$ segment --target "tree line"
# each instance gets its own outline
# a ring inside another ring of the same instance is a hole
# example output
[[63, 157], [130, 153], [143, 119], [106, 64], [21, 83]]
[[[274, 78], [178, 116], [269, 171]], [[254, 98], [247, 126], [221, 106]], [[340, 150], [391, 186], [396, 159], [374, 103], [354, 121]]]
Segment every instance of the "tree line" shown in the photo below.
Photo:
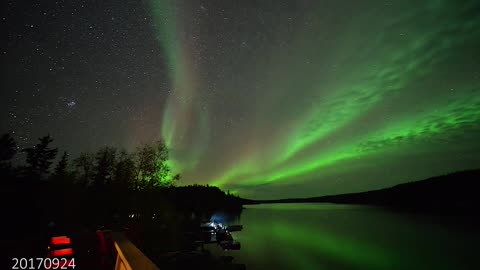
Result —
[[[41, 137], [35, 145], [20, 150], [11, 134], [7, 133], [0, 136], [0, 174], [2, 178], [45, 181], [62, 184], [67, 183], [100, 190], [112, 188], [123, 190], [143, 190], [174, 186], [180, 179], [180, 174], [173, 174], [168, 162], [168, 148], [162, 140], [151, 143], [147, 143], [139, 146], [132, 152], [108, 146], [102, 147], [95, 153], [83, 152], [77, 157], [70, 161], [68, 152], [64, 150], [56, 165], [51, 168], [60, 150], [51, 146], [53, 139], [50, 135]], [[25, 153], [25, 164], [14, 166], [12, 161], [19, 151]]]
[[[100, 224], [107, 225], [136, 223], [157, 228], [160, 223], [172, 229], [171, 235], [177, 235], [173, 231], [180, 232], [184, 226], [198, 225], [199, 219], [207, 217], [218, 211], [226, 211], [238, 214], [242, 209], [245, 200], [223, 191], [217, 187], [205, 185], [176, 186], [181, 176], [173, 173], [168, 161], [168, 149], [162, 141], [141, 145], [131, 152], [110, 147], [103, 147], [94, 153], [82, 152], [75, 158], [71, 159], [66, 151], [62, 151], [52, 146], [53, 138], [47, 135], [40, 138], [35, 145], [20, 150], [11, 134], [3, 134], [0, 138], [0, 177], [3, 181], [0, 196], [4, 201], [4, 215], [14, 222], [8, 226], [13, 230], [23, 230], [34, 235], [31, 224], [47, 224], [51, 221], [74, 229], [95, 227]], [[24, 154], [24, 162], [20, 162], [20, 153]], [[196, 217], [193, 221], [192, 215]]]

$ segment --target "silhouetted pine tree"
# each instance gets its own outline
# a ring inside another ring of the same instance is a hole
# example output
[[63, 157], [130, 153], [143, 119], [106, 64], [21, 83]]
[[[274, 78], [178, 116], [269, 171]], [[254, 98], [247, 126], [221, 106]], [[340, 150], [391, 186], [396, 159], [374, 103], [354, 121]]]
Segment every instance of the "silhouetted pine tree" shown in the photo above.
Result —
[[64, 151], [64, 152], [59, 162], [58, 161], [56, 168], [55, 166], [53, 177], [56, 179], [60, 179], [64, 180], [67, 176], [68, 172], [67, 173], [68, 159], [68, 155], [66, 151]]
[[104, 147], [97, 152], [96, 159], [95, 169], [94, 184], [96, 188], [102, 188], [107, 185], [109, 185], [114, 174], [116, 151], [114, 148], [108, 147]]
[[88, 186], [92, 180], [94, 172], [94, 158], [93, 154], [89, 153], [81, 152], [83, 153], [80, 153], [79, 157], [72, 161], [75, 168], [75, 174], [78, 181], [82, 186]]
[[17, 151], [17, 146], [13, 138], [11, 137], [10, 133], [5, 133], [7, 134], [3, 134], [0, 138], [0, 176], [3, 177], [9, 177], [11, 174], [12, 170], [11, 159], [13, 158]]
[[26, 176], [30, 178], [36, 178], [41, 179], [49, 173], [49, 169], [56, 155], [58, 150], [55, 148], [50, 148], [49, 145], [54, 140], [49, 135], [39, 138], [40, 143], [38, 143], [33, 147], [21, 150], [27, 154], [26, 161], [27, 165], [25, 169]]
[[119, 154], [117, 162], [115, 166], [114, 173], [114, 184], [122, 190], [130, 189], [133, 188], [133, 182], [135, 175], [135, 164], [134, 159], [132, 154], [130, 154], [123, 150]]

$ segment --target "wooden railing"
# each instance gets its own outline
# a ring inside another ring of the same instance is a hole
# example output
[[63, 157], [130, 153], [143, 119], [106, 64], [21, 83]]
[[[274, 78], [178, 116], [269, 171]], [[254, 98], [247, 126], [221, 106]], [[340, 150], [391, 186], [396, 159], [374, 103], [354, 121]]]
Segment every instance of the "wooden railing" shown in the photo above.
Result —
[[114, 270], [159, 270], [159, 268], [147, 257], [131, 242], [121, 233], [112, 233], [112, 238], [117, 254], [116, 262]]

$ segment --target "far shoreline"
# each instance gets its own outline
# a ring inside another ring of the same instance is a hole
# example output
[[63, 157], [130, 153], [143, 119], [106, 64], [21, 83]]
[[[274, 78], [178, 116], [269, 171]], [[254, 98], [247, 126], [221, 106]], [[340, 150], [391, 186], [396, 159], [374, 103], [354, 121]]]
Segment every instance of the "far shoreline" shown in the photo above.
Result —
[[375, 206], [395, 210], [414, 212], [418, 212], [461, 215], [474, 215], [478, 216], [479, 211], [477, 205], [480, 205], [480, 201], [476, 187], [478, 178], [480, 180], [480, 169], [473, 169], [443, 175], [397, 185], [390, 187], [371, 191], [303, 198], [294, 198], [270, 200], [255, 200], [243, 199], [243, 205], [274, 204], [307, 203], [325, 203], [353, 205]]

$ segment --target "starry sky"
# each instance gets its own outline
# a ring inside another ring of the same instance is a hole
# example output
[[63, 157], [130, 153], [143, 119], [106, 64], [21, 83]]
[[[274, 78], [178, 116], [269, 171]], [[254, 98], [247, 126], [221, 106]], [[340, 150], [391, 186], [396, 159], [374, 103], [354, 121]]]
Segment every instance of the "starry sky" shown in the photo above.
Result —
[[13, 132], [20, 148], [31, 146], [38, 137], [49, 133], [54, 137], [56, 146], [75, 155], [107, 145], [133, 150], [138, 144], [163, 138], [170, 149], [170, 164], [174, 171], [182, 174], [181, 184], [212, 184], [250, 198], [265, 199], [312, 196], [369, 190], [458, 170], [480, 167], [480, 9], [479, 1], [428, 0], [424, 1], [329, 1], [220, 0], [204, 1], [169, 0], [81, 1], [7, 1], [2, 1], [0, 14], [1, 112], [0, 132]]

